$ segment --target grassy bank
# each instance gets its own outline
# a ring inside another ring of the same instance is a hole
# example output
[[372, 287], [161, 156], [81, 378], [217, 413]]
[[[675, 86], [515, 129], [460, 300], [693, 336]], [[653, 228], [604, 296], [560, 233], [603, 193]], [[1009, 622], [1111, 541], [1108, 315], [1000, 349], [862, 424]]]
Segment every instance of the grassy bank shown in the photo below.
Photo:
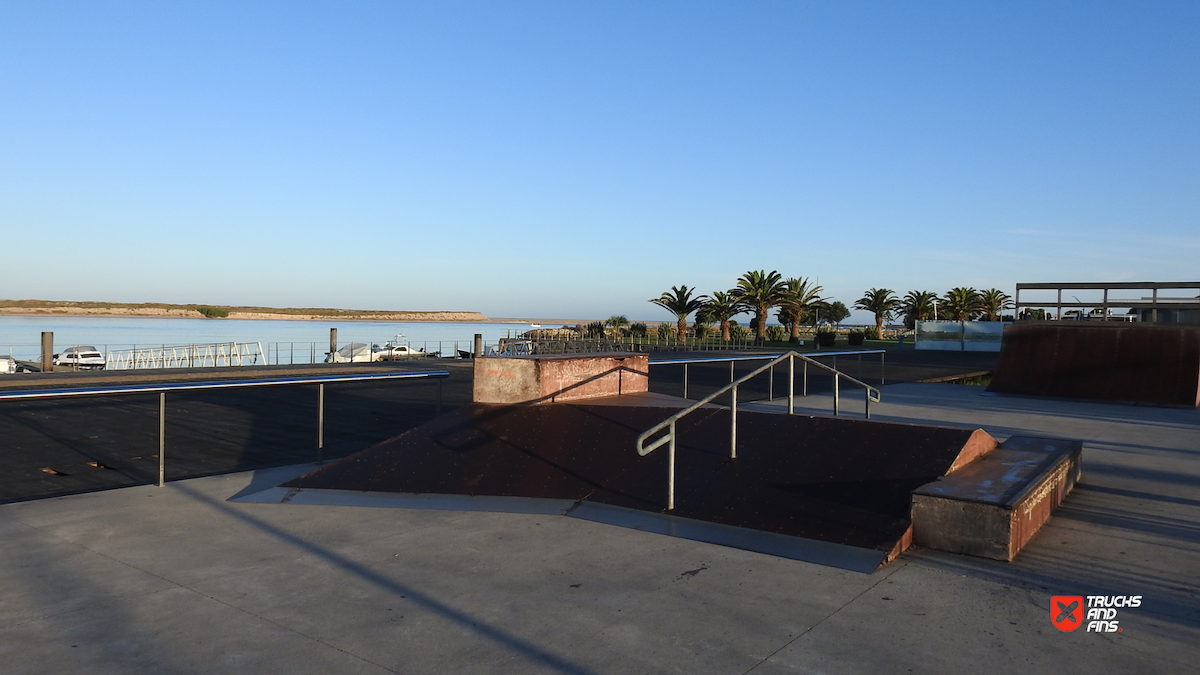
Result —
[[0, 313], [8, 314], [86, 316], [136, 316], [198, 318], [270, 319], [317, 319], [407, 321], [488, 321], [487, 317], [478, 312], [464, 311], [399, 311], [320, 308], [281, 308], [250, 306], [232, 306], [203, 304], [137, 303], [118, 303], [90, 301], [0, 300]]

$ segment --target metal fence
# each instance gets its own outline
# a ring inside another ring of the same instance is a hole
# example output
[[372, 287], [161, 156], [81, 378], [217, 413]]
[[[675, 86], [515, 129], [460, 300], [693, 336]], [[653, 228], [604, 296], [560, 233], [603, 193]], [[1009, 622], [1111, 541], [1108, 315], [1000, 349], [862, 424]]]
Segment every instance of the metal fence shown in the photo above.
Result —
[[424, 371], [416, 372], [281, 378], [232, 380], [209, 382], [192, 382], [58, 389], [0, 391], [0, 401], [113, 395], [158, 394], [158, 487], [165, 485], [166, 459], [165, 431], [166, 417], [166, 393], [173, 391], [186, 391], [287, 385], [316, 384], [318, 388], [317, 403], [316, 437], [319, 462], [324, 444], [324, 393], [326, 384], [374, 380], [413, 380], [438, 379], [438, 388], [435, 414], [440, 415], [442, 400], [442, 380], [450, 375], [448, 371]]

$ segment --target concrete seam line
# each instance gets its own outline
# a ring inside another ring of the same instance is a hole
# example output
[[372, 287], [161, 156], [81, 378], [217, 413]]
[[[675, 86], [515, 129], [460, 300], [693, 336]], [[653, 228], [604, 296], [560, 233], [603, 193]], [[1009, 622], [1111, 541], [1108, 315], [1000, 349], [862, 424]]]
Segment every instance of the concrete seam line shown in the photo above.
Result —
[[[187, 585], [172, 580], [79, 543], [72, 542], [52, 532], [46, 532], [43, 528], [26, 523], [17, 518], [18, 522], [45, 533], [69, 545], [77, 547], [123, 566], [161, 580], [176, 588], [183, 589], [199, 596], [207, 598], [241, 613], [318, 643], [359, 660], [393, 673], [400, 672], [310, 635], [249, 611], [197, 590]], [[151, 596], [169, 589], [165, 588], [145, 593], [139, 593], [123, 597]], [[82, 607], [58, 614], [44, 616], [30, 621], [68, 614], [88, 608]]]
[[879, 580], [869, 586], [809, 627], [805, 629], [763, 658], [740, 675], [746, 675], [754, 670], [794, 643], [814, 630], [848, 606], [889, 578], [901, 569], [907, 567], [907, 563], [901, 563], [886, 574], [880, 577]]

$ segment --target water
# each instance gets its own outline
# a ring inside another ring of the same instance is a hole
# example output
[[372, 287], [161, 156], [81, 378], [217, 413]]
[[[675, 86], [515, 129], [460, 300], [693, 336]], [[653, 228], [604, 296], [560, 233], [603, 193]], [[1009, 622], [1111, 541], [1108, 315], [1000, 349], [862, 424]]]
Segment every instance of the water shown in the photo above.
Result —
[[289, 353], [294, 342], [296, 354], [310, 352], [309, 345], [315, 343], [319, 361], [328, 349], [330, 328], [338, 328], [338, 343], [361, 342], [382, 344], [398, 334], [404, 335], [412, 346], [452, 356], [456, 340], [460, 349], [471, 350], [474, 334], [481, 333], [487, 343], [528, 330], [528, 324], [497, 323], [405, 322], [323, 320], [315, 321], [54, 316], [0, 316], [0, 354], [26, 360], [39, 360], [41, 331], [53, 331], [56, 352], [73, 345], [94, 345], [103, 351], [169, 345], [261, 342], [264, 351], [282, 350]]

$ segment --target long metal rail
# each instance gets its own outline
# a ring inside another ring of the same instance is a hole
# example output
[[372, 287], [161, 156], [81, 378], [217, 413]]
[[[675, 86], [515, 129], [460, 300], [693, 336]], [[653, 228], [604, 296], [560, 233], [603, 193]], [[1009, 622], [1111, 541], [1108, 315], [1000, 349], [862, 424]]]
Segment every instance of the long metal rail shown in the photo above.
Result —
[[0, 392], [0, 401], [89, 396], [142, 394], [159, 393], [158, 418], [159, 461], [158, 470], [158, 486], [162, 488], [165, 484], [165, 442], [166, 392], [173, 391], [254, 387], [306, 384], [318, 384], [317, 450], [319, 460], [323, 444], [324, 418], [324, 384], [357, 381], [410, 379], [438, 379], [436, 414], [440, 414], [442, 399], [442, 380], [450, 375], [448, 371], [419, 371], [415, 372], [354, 375], [314, 376], [283, 378], [228, 380], [150, 384], [121, 385], [109, 387], [88, 387], [61, 389], [18, 390]]
[[[650, 361], [649, 366], [662, 365], [683, 365], [683, 398], [688, 398], [689, 382], [689, 373], [688, 369], [690, 364], [730, 362], [730, 384], [735, 380], [735, 363], [739, 361], [778, 359], [785, 354], [758, 354], [756, 355], [717, 357], [690, 359], [667, 359]], [[810, 359], [832, 357], [836, 369], [836, 357], [841, 356], [857, 356], [861, 362], [861, 355], [879, 354], [881, 367], [880, 376], [880, 385], [884, 384], [886, 369], [886, 350], [880, 349], [860, 350], [821, 352], [814, 352], [804, 356]], [[773, 368], [769, 370], [768, 400], [774, 400], [774, 372]], [[808, 396], [808, 373], [807, 362], [804, 362], [802, 377], [803, 383], [803, 395]]]
[[[675, 414], [639, 435], [636, 441], [638, 455], [645, 456], [664, 445], [668, 445], [668, 510], [674, 510], [675, 476], [675, 463], [677, 436], [676, 422], [708, 404], [726, 392], [731, 392], [730, 458], [737, 459], [737, 408], [738, 386], [767, 371], [786, 360], [788, 364], [788, 397], [787, 414], [794, 415], [795, 381], [795, 361], [800, 360], [805, 366], [812, 365], [833, 375], [833, 410], [835, 417], [840, 413], [839, 380], [843, 379], [865, 390], [865, 417], [870, 419], [870, 403], [880, 401], [880, 393], [878, 389], [813, 359], [795, 352], [789, 352], [775, 358], [765, 365], [723, 387], [714, 393]], [[668, 432], [647, 446], [646, 441], [664, 430]]]

